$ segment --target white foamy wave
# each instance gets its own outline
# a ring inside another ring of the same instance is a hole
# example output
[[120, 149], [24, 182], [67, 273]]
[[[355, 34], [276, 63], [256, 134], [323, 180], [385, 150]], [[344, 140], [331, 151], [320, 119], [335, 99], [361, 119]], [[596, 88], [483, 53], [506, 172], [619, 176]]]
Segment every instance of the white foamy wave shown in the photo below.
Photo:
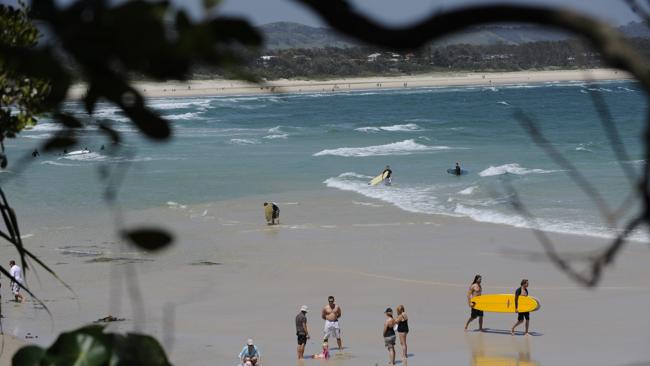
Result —
[[465, 195], [470, 195], [474, 193], [478, 188], [478, 186], [471, 186], [469, 187], [464, 189], [458, 192], [458, 194]]
[[60, 162], [54, 161], [47, 160], [49, 161], [43, 161], [39, 164], [45, 165], [62, 166], [80, 166], [77, 164], [64, 163]]
[[167, 119], [174, 120], [190, 120], [201, 119], [201, 117], [199, 117], [199, 113], [195, 112], [190, 112], [186, 113], [180, 114], [166, 115], [162, 116]]
[[444, 208], [439, 203], [433, 193], [435, 186], [406, 186], [402, 187], [394, 186], [382, 186], [384, 185], [372, 186], [368, 185], [367, 179], [354, 176], [348, 173], [344, 176], [333, 177], [324, 181], [327, 187], [359, 193], [367, 197], [378, 199], [392, 204], [406, 211], [420, 213], [430, 213], [428, 214], [442, 213]]
[[39, 123], [34, 126], [30, 128], [26, 129], [26, 131], [31, 132], [43, 132], [58, 131], [62, 129], [62, 125], [54, 123], [47, 122], [45, 123]]
[[388, 126], [371, 127], [362, 127], [354, 129], [360, 132], [378, 132], [382, 131], [395, 132], [409, 132], [422, 131], [421, 127], [414, 123], [409, 123], [407, 124], [400, 124]]
[[312, 155], [315, 156], [323, 156], [327, 155], [347, 157], [362, 157], [375, 156], [398, 155], [407, 155], [438, 150], [447, 150], [451, 148], [447, 146], [428, 146], [417, 143], [412, 139], [411, 139], [384, 145], [382, 145], [363, 147], [346, 147], [334, 149], [325, 149]]
[[204, 110], [208, 108], [210, 104], [210, 99], [205, 99], [200, 99], [152, 99], [148, 100], [148, 106], [154, 109], [161, 110], [166, 110], [198, 108]]
[[594, 145], [590, 143], [584, 144], [580, 143], [575, 149], [577, 151], [593, 152], [592, 148], [591, 150], [590, 147], [591, 147]]
[[374, 177], [370, 176], [364, 175], [353, 172], [347, 172], [340, 174], [339, 177], [344, 178], [344, 177], [348, 177], [364, 179], [371, 179]]
[[[543, 219], [537, 218], [533, 223], [518, 215], [502, 213], [491, 210], [473, 208], [464, 206], [459, 204], [453, 212], [470, 218], [476, 221], [483, 222], [508, 225], [516, 227], [529, 229], [535, 227], [547, 232], [551, 232], [563, 234], [582, 235], [609, 239], [613, 238], [618, 234], [617, 230], [608, 229], [604, 227], [582, 222], [571, 222], [564, 220]], [[636, 232], [629, 236], [629, 240], [644, 242], [649, 242], [650, 239], [645, 232]]]
[[518, 163], [512, 163], [510, 164], [506, 164], [499, 166], [492, 166], [480, 172], [478, 176], [484, 177], [495, 176], [505, 174], [525, 175], [528, 174], [543, 174], [559, 172], [560, 170], [529, 169], [521, 167]]
[[511, 105], [506, 101], [498, 101], [495, 103], [508, 106]]
[[286, 139], [290, 136], [288, 134], [284, 133], [280, 134], [275, 134], [269, 135], [262, 137], [265, 139]]
[[247, 145], [260, 144], [260, 141], [256, 139], [246, 139], [234, 138], [229, 141], [232, 144], [243, 145]]
[[72, 151], [57, 159], [64, 159], [78, 161], [100, 161], [105, 160], [105, 156], [95, 152], [91, 152], [87, 150], [80, 150], [76, 151]]

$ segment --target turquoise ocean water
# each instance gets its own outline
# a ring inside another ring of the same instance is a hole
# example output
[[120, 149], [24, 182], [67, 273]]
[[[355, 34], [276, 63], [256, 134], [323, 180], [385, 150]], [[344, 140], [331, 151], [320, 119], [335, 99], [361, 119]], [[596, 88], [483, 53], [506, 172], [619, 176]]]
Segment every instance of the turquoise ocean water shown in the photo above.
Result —
[[[139, 136], [133, 125], [112, 106], [101, 105], [95, 116], [123, 133], [124, 145], [115, 151], [95, 128], [81, 133], [82, 143], [75, 151], [87, 146], [91, 153], [67, 154], [43, 154], [18, 175], [10, 165], [0, 178], [12, 202], [19, 210], [49, 214], [60, 212], [91, 212], [104, 207], [99, 169], [127, 168], [125, 181], [120, 190], [119, 201], [126, 209], [208, 202], [254, 195], [332, 189], [356, 192], [360, 195], [383, 200], [407, 211], [469, 217], [475, 220], [518, 226], [530, 225], [512, 209], [512, 194], [503, 187], [506, 179], [518, 192], [530, 211], [537, 216], [539, 226], [549, 231], [602, 236], [612, 233], [589, 198], [576, 187], [565, 172], [538, 148], [513, 115], [518, 108], [538, 121], [543, 134], [599, 189], [612, 208], [622, 203], [632, 190], [618, 163], [627, 165], [638, 174], [643, 167], [641, 137], [646, 106], [644, 96], [637, 84], [630, 82], [605, 82], [589, 85], [577, 82], [489, 87], [437, 88], [257, 96], [150, 99], [150, 105], [172, 122], [174, 138], [168, 143], [153, 143]], [[598, 90], [606, 101], [631, 158], [619, 163], [606, 139], [588, 90]], [[37, 127], [6, 143], [10, 164], [42, 143], [59, 128], [45, 117]], [[389, 164], [394, 172], [393, 186], [369, 187], [366, 182]], [[459, 178], [445, 173], [457, 160], [470, 173]], [[66, 108], [87, 121], [80, 103], [69, 103]]]

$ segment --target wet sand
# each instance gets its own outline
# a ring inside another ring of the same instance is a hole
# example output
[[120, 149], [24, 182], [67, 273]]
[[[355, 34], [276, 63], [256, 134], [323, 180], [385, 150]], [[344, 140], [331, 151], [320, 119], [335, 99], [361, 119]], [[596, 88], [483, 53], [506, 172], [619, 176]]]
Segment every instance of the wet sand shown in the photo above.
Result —
[[[27, 331], [39, 338], [27, 340], [48, 346], [59, 331], [71, 329], [109, 315], [127, 319], [107, 326], [110, 331], [144, 331], [157, 337], [167, 347], [174, 365], [234, 365], [247, 337], [253, 338], [262, 352], [264, 365], [294, 365], [296, 348], [294, 318], [303, 303], [309, 306], [308, 322], [312, 335], [305, 352], [309, 355], [319, 352], [323, 324], [319, 311], [332, 294], [343, 310], [341, 325], [344, 350], [333, 350], [331, 365], [371, 365], [388, 363], [381, 333], [385, 308], [404, 304], [410, 318], [409, 365], [510, 365], [623, 365], [650, 360], [648, 325], [640, 310], [650, 299], [647, 273], [650, 251], [645, 243], [630, 243], [612, 268], [606, 271], [603, 283], [593, 291], [575, 284], [540, 255], [541, 247], [529, 230], [475, 222], [468, 219], [408, 213], [380, 201], [330, 189], [194, 205], [178, 205], [130, 212], [125, 216], [128, 227], [149, 223], [170, 228], [177, 238], [174, 247], [156, 256], [118, 243], [109, 215], [101, 209], [96, 216], [51, 218], [47, 221], [22, 214], [25, 243], [46, 261], [76, 290], [76, 297], [39, 270], [40, 283], [28, 272], [30, 284], [54, 314], [52, 319], [32, 301], [21, 305], [7, 302], [8, 286], [4, 286], [5, 333], [24, 340]], [[477, 272], [483, 275], [484, 293], [514, 292], [522, 278], [530, 279], [530, 294], [540, 299], [543, 308], [531, 314], [531, 336], [509, 336], [508, 331], [515, 321], [514, 314], [486, 314], [487, 333], [462, 331], [469, 314], [464, 295]], [[602, 239], [554, 234], [561, 251], [569, 253], [591, 251], [607, 243]], [[281, 226], [266, 226], [261, 203], [267, 200], [277, 201], [281, 208]], [[0, 246], [1, 258], [15, 257], [10, 247]], [[317, 364], [315, 360], [305, 360], [304, 365]]]
[[[257, 94], [315, 92], [343, 92], [355, 90], [375, 90], [432, 87], [465, 86], [484, 86], [511, 85], [552, 82], [615, 80], [630, 79], [630, 75], [622, 71], [610, 69], [586, 69], [584, 70], [525, 71], [515, 72], [451, 72], [389, 77], [382, 76], [374, 77], [321, 80], [284, 79], [267, 81], [261, 85], [234, 80], [192, 80], [185, 82], [168, 81], [163, 83], [145, 82], [135, 82], [134, 87], [144, 95], [150, 97], [180, 97]], [[70, 90], [69, 98], [77, 99], [84, 95], [85, 85], [76, 85]]]

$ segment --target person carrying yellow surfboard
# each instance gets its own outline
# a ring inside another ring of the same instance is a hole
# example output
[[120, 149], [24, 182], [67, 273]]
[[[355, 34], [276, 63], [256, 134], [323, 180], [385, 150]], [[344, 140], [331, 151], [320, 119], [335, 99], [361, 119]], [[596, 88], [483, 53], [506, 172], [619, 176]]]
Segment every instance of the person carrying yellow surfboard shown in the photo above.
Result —
[[480, 310], [474, 308], [474, 303], [472, 299], [477, 296], [481, 296], [482, 292], [482, 286], [481, 284], [482, 280], [482, 276], [477, 274], [474, 279], [469, 289], [467, 294], [467, 298], [468, 304], [471, 310], [470, 318], [467, 321], [464, 330], [467, 330], [468, 326], [474, 319], [479, 318], [479, 331], [483, 331], [483, 318], [484, 312]]
[[391, 185], [392, 181], [392, 170], [391, 170], [389, 165], [388, 164], [382, 173], [383, 176], [384, 174], [384, 180], [383, 180], [385, 185]]
[[513, 326], [511, 330], [511, 334], [514, 335], [515, 329], [520, 324], [525, 321], [525, 330], [524, 335], [528, 335], [529, 328], [530, 314], [529, 312], [518, 312], [518, 301], [520, 296], [528, 296], [528, 290], [527, 290], [529, 283], [527, 279], [522, 279], [521, 283], [521, 287], [516, 290], [515, 295], [515, 311], [518, 315], [517, 322]]
[[279, 216], [280, 210], [278, 206], [273, 202], [264, 202], [265, 219], [266, 219], [268, 225], [274, 225], [277, 218], [277, 222], [279, 225]]

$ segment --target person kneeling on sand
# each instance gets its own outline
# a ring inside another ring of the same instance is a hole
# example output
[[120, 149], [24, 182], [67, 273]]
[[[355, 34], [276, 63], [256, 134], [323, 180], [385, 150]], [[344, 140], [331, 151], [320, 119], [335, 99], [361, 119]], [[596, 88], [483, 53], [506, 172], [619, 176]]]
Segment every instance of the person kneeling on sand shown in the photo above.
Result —
[[247, 344], [242, 350], [239, 355], [241, 362], [243, 366], [250, 366], [259, 365], [261, 359], [261, 355], [260, 353], [254, 344], [252, 339], [248, 339]]

